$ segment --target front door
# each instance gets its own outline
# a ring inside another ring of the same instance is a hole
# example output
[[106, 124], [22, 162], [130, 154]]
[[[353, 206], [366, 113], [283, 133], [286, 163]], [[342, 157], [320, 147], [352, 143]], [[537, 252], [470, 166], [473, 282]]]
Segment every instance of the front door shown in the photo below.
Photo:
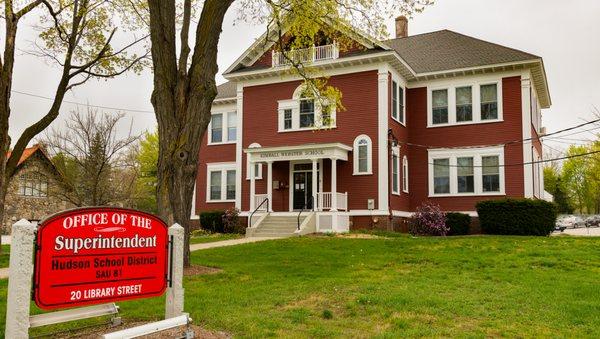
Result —
[[312, 195], [312, 172], [293, 172], [293, 180], [294, 184], [293, 189], [293, 210], [309, 209], [309, 210], [313, 208]]

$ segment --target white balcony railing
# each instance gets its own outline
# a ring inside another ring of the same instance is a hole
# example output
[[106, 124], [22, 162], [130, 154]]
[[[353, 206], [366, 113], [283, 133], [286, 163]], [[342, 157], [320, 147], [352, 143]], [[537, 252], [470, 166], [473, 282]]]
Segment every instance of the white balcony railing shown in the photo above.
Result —
[[333, 207], [333, 202], [332, 195], [336, 193], [336, 209], [339, 211], [347, 211], [348, 197], [347, 192], [343, 193], [335, 192], [337, 193], [327, 192], [318, 192], [318, 206], [320, 211], [327, 210], [331, 210]]
[[306, 64], [324, 60], [331, 60], [339, 58], [339, 46], [334, 42], [333, 44], [326, 45], [288, 51], [284, 53], [273, 51], [272, 54], [272, 67], [286, 66], [294, 64]]
[[267, 211], [268, 207], [268, 203], [262, 203], [268, 199], [268, 195], [266, 194], [256, 194], [255, 197], [255, 208], [259, 211]]

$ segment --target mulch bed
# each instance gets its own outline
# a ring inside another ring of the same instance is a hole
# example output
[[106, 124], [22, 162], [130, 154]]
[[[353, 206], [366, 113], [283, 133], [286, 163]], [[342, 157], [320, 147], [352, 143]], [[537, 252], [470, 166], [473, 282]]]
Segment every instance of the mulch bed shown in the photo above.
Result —
[[[88, 339], [96, 339], [101, 337], [102, 335], [145, 324], [144, 322], [131, 322], [115, 327], [111, 327], [107, 325], [92, 327], [69, 332], [58, 333], [38, 338], [67, 339], [77, 338]], [[194, 338], [221, 339], [232, 338], [231, 334], [220, 331], [210, 331], [193, 324], [188, 327], [194, 332]], [[168, 338], [181, 338], [185, 333], [187, 328], [186, 326], [182, 326], [154, 334], [140, 337], [139, 338], [151, 339]]]

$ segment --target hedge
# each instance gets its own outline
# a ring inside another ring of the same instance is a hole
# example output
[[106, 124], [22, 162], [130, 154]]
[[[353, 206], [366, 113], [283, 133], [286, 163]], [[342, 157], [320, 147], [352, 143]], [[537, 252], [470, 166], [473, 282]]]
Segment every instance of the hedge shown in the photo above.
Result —
[[238, 233], [242, 234], [245, 232], [245, 228], [239, 223], [238, 211], [234, 209], [231, 209], [226, 211], [222, 210], [218, 210], [202, 212], [199, 214], [201, 228], [211, 233]]
[[212, 233], [224, 233], [224, 229], [223, 216], [226, 211], [220, 210], [211, 211], [201, 212], [199, 216], [200, 218], [200, 224], [203, 229]]
[[503, 199], [478, 202], [476, 206], [482, 230], [486, 234], [509, 235], [524, 235], [547, 236], [554, 230], [557, 216], [557, 209], [555, 204], [543, 200], [523, 199]]
[[465, 235], [469, 234], [469, 230], [471, 222], [471, 218], [468, 214], [451, 212], [446, 214], [446, 224], [450, 230], [448, 235]]

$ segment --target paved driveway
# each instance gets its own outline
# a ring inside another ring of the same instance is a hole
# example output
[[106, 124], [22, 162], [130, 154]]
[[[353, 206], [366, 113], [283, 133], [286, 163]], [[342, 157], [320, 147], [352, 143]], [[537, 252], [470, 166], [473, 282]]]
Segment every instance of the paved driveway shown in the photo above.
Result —
[[581, 228], [567, 229], [563, 232], [555, 232], [551, 235], [559, 235], [563, 234], [575, 236], [583, 236], [600, 237], [600, 227], [596, 227], [592, 228]]

